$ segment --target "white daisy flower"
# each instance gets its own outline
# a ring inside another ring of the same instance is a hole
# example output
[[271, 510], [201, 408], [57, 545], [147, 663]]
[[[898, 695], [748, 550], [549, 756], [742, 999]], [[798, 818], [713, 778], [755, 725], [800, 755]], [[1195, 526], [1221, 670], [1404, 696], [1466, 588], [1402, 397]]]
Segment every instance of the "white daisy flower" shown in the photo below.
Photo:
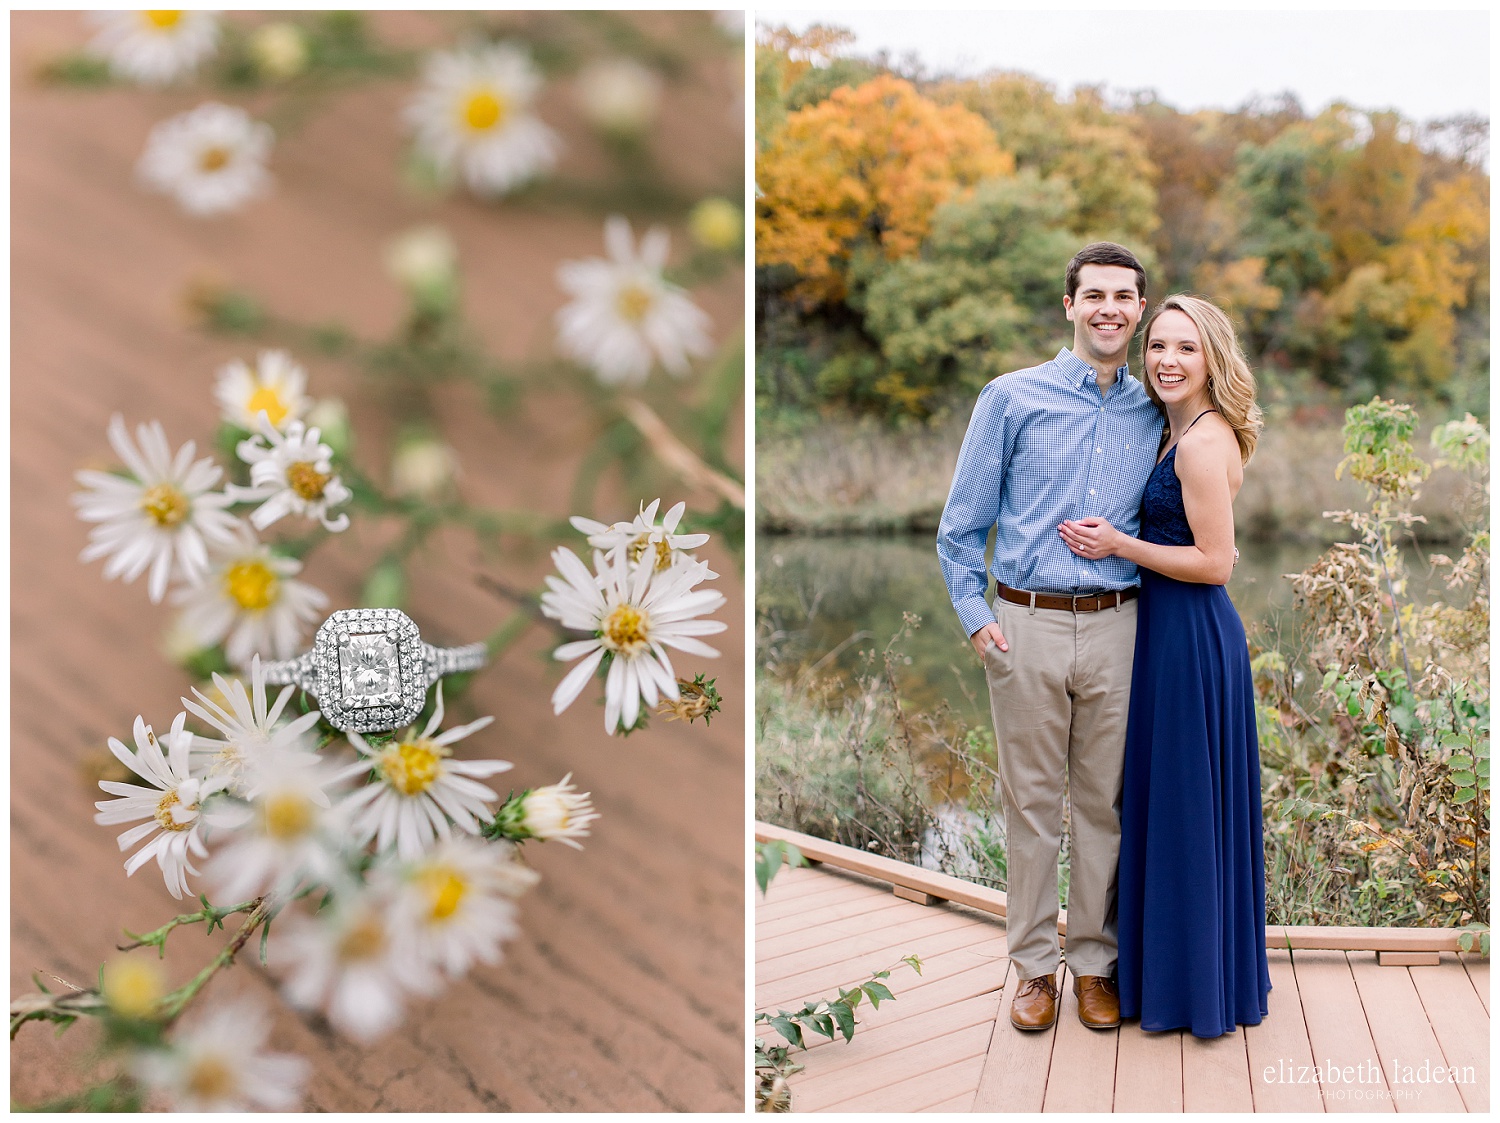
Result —
[[576, 849], [583, 848], [577, 840], [590, 835], [590, 825], [601, 816], [593, 807], [589, 793], [578, 793], [572, 784], [570, 772], [561, 782], [530, 791], [522, 800], [519, 827], [532, 838], [547, 841], [560, 841]]
[[510, 770], [512, 763], [497, 760], [477, 761], [453, 760], [449, 746], [492, 723], [489, 716], [433, 736], [445, 714], [440, 683], [434, 713], [420, 736], [413, 725], [387, 742], [372, 747], [358, 732], [346, 734], [363, 758], [339, 774], [339, 780], [365, 775], [373, 768], [376, 777], [342, 801], [341, 810], [350, 817], [352, 834], [361, 844], [373, 838], [379, 852], [395, 847], [400, 859], [415, 860], [438, 839], [451, 837], [453, 827], [466, 834], [478, 834], [489, 811], [486, 805], [499, 798], [494, 791], [474, 780]]
[[321, 714], [316, 709], [283, 722], [282, 716], [297, 687], [287, 684], [268, 709], [264, 667], [258, 655], [250, 660], [251, 688], [248, 692], [240, 679], [227, 679], [215, 673], [212, 677], [213, 692], [221, 702], [193, 687], [192, 692], [197, 701], [187, 698], [180, 699], [187, 711], [219, 732], [223, 740], [198, 737], [192, 751], [213, 754], [207, 766], [194, 766], [195, 773], [226, 777], [230, 791], [244, 796], [254, 785], [249, 771], [264, 759], [286, 756], [316, 764], [316, 745], [312, 734]]
[[488, 843], [462, 836], [448, 838], [414, 863], [382, 867], [371, 880], [385, 887], [392, 901], [392, 917], [415, 958], [421, 955], [453, 979], [461, 976], [477, 963], [495, 964], [501, 959], [500, 943], [518, 935], [514, 898], [539, 879], [536, 873], [518, 861], [515, 848], [506, 843]]
[[579, 105], [587, 119], [603, 132], [632, 136], [644, 132], [655, 120], [659, 110], [663, 86], [662, 77], [655, 71], [629, 58], [600, 59], [587, 65], [576, 78], [576, 88]]
[[122, 852], [149, 836], [152, 840], [125, 862], [127, 876], [155, 857], [169, 891], [178, 900], [189, 892], [185, 875], [199, 873], [190, 860], [209, 856], [202, 839], [204, 803], [226, 785], [222, 779], [201, 779], [190, 775], [190, 756], [195, 738], [185, 727], [186, 713], [179, 713], [167, 738], [167, 754], [163, 752], [152, 729], [138, 716], [134, 725], [135, 753], [114, 737], [108, 740], [110, 750], [127, 768], [150, 784], [151, 788], [107, 780], [98, 782], [101, 790], [121, 798], [96, 802], [98, 825], [112, 825], [146, 819], [117, 838]]
[[541, 85], [541, 78], [524, 49], [507, 44], [473, 46], [430, 55], [424, 68], [421, 88], [407, 109], [406, 117], [414, 129], [417, 147], [443, 173], [459, 172], [471, 190], [480, 195], [498, 195], [512, 190], [554, 167], [560, 147], [556, 134], [531, 113], [531, 105]]
[[[707, 533], [678, 535], [675, 531], [685, 511], [685, 503], [679, 502], [669, 510], [659, 526], [654, 520], [660, 501], [656, 499], [648, 506], [643, 505], [635, 520], [607, 525], [579, 516], [570, 518], [571, 525], [588, 536], [589, 545], [605, 552], [606, 558], [611, 559], [623, 552], [634, 567], [647, 557], [659, 572], [674, 565], [696, 561], [687, 552], [706, 543], [710, 537]], [[712, 578], [718, 575], [708, 572], [705, 577]]]
[[271, 426], [280, 430], [286, 421], [302, 418], [313, 404], [305, 394], [306, 370], [287, 352], [279, 350], [262, 350], [253, 366], [238, 358], [221, 367], [217, 376], [214, 393], [221, 409], [221, 420], [252, 433], [259, 430], [258, 414], [265, 412]]
[[149, 188], [174, 197], [183, 208], [193, 215], [208, 216], [232, 211], [269, 189], [272, 180], [265, 166], [274, 137], [268, 125], [254, 121], [245, 110], [212, 101], [155, 125], [137, 167], [137, 174]]
[[225, 494], [210, 492], [222, 474], [210, 458], [194, 460], [195, 442], [189, 441], [173, 455], [159, 421], [137, 427], [137, 444], [132, 442], [121, 416], [113, 416], [108, 432], [110, 442], [130, 474], [126, 476], [91, 470], [76, 472], [76, 480], [89, 490], [71, 496], [81, 519], [101, 524], [93, 529], [80, 559], [86, 562], [108, 556], [103, 575], [107, 580], [121, 575], [128, 584], [149, 568], [148, 589], [151, 601], [160, 603], [173, 576], [192, 584], [202, 580], [209, 566], [207, 545], [231, 542], [240, 521], [224, 509], [232, 502]]
[[179, 624], [191, 633], [201, 649], [224, 642], [226, 659], [236, 667], [246, 667], [257, 653], [270, 659], [287, 659], [299, 654], [310, 626], [322, 620], [329, 598], [314, 586], [292, 579], [303, 567], [298, 559], [277, 555], [243, 526], [233, 542], [211, 552], [211, 568], [202, 583], [176, 590], [172, 602], [183, 607]]
[[341, 834], [339, 817], [331, 813], [332, 778], [314, 753], [265, 750], [253, 758], [245, 774], [247, 812], [205, 867], [205, 876], [215, 888], [215, 900], [225, 902], [243, 901], [265, 893], [289, 894], [305, 881], [331, 886], [347, 879], [340, 843]]
[[715, 658], [719, 652], [693, 637], [721, 632], [728, 626], [720, 621], [694, 619], [723, 605], [726, 599], [719, 592], [693, 590], [709, 573], [706, 563], [691, 563], [660, 571], [644, 564], [631, 569], [623, 551], [610, 563], [596, 553], [594, 575], [572, 551], [562, 546], [553, 552], [552, 559], [563, 577], [547, 576], [548, 592], [541, 597], [542, 612], [567, 627], [591, 633], [593, 638], [565, 644], [554, 650], [554, 658], [565, 662], [583, 657], [558, 686], [552, 698], [555, 713], [560, 713], [576, 699], [606, 654], [611, 657], [605, 685], [605, 728], [610, 734], [635, 728], [642, 700], [654, 707], [661, 697], [677, 700], [679, 693], [674, 670], [664, 647]]
[[166, 1098], [174, 1112], [293, 1111], [299, 1104], [302, 1086], [312, 1070], [309, 1061], [296, 1055], [262, 1052], [272, 1030], [272, 1019], [258, 1002], [242, 997], [197, 1010], [183, 1019], [169, 1048], [138, 1051], [131, 1064], [131, 1072], [148, 1090]]
[[353, 495], [332, 469], [332, 448], [320, 442], [319, 428], [307, 429], [301, 421], [288, 421], [284, 433], [266, 425], [257, 435], [236, 445], [239, 457], [251, 466], [251, 488], [230, 485], [226, 490], [235, 501], [258, 501], [262, 504], [250, 515], [250, 522], [261, 531], [290, 513], [318, 520], [331, 532], [340, 532], [349, 526], [349, 516], [343, 513], [330, 519], [329, 509], [347, 502]]
[[669, 252], [669, 236], [663, 227], [652, 228], [643, 238], [637, 255], [630, 224], [618, 215], [606, 221], [605, 242], [610, 258], [562, 262], [557, 273], [558, 285], [576, 299], [556, 313], [560, 348], [564, 353], [593, 368], [600, 381], [606, 384], [638, 384], [644, 382], [656, 361], [676, 377], [688, 373], [690, 357], [708, 356], [712, 348], [707, 333], [710, 320], [679, 287], [664, 280], [662, 274]]
[[149, 10], [145, 11], [97, 11], [88, 14], [101, 29], [89, 45], [90, 50], [108, 60], [112, 72], [118, 77], [149, 85], [163, 85], [189, 73], [216, 51], [220, 27], [213, 11], [179, 10]]
[[407, 994], [435, 994], [441, 980], [425, 955], [413, 955], [409, 940], [397, 929], [386, 895], [367, 891], [353, 893], [315, 917], [294, 916], [287, 918], [270, 951], [272, 966], [285, 975], [283, 994], [294, 1005], [305, 1010], [322, 1009], [336, 1029], [363, 1042], [372, 1041], [399, 1023]]

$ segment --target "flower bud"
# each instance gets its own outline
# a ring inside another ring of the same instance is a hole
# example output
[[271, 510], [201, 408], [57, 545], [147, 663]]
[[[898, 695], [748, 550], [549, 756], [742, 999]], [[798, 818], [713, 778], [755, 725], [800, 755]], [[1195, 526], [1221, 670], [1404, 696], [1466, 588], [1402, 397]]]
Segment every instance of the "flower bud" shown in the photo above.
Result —
[[346, 406], [339, 398], [329, 398], [316, 401], [303, 418], [308, 428], [319, 428], [321, 441], [329, 446], [336, 457], [347, 457], [352, 445], [352, 435]]
[[644, 132], [656, 119], [660, 104], [663, 82], [656, 72], [630, 59], [619, 58], [592, 62], [577, 77], [577, 96], [585, 117], [597, 128], [607, 133], [625, 136], [634, 136]]
[[590, 824], [600, 816], [591, 805], [590, 793], [577, 793], [571, 784], [571, 772], [560, 783], [532, 790], [524, 796], [521, 802], [520, 826], [528, 836], [536, 839], [561, 841], [578, 849], [582, 849], [576, 839], [588, 836]]
[[275, 80], [286, 80], [299, 74], [306, 68], [309, 54], [307, 44], [302, 32], [294, 25], [284, 22], [273, 22], [260, 27], [250, 36], [249, 51], [258, 69], [268, 78]]
[[385, 254], [385, 265], [390, 276], [407, 289], [421, 293], [443, 289], [451, 285], [456, 277], [457, 251], [452, 238], [442, 227], [427, 225], [405, 231], [388, 242]]
[[153, 959], [123, 955], [110, 960], [103, 968], [102, 996], [110, 1010], [119, 1017], [137, 1020], [147, 1019], [154, 1015], [165, 992], [165, 978], [162, 968]]
[[445, 443], [430, 437], [421, 437], [407, 440], [399, 444], [393, 457], [391, 471], [393, 489], [398, 495], [433, 502], [443, 498], [452, 491], [458, 472], [458, 460], [456, 451]]
[[711, 197], [702, 200], [694, 206], [689, 217], [689, 228], [693, 239], [706, 248], [727, 252], [740, 248], [743, 236], [743, 217], [739, 207], [722, 198]]

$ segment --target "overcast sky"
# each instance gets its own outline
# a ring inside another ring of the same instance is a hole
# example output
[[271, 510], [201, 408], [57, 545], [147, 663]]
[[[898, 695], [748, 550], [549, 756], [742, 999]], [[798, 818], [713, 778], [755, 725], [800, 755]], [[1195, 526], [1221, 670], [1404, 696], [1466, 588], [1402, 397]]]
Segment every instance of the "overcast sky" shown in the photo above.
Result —
[[896, 60], [912, 51], [929, 69], [972, 74], [991, 69], [1020, 70], [1049, 81], [1065, 92], [1080, 84], [1103, 84], [1115, 90], [1155, 89], [1161, 100], [1179, 109], [1236, 108], [1252, 96], [1293, 91], [1309, 113], [1341, 100], [1364, 109], [1394, 108], [1419, 122], [1469, 111], [1489, 116], [1489, 12], [1482, 10], [1431, 12], [1367, 11], [1278, 12], [1128, 11], [1098, 12], [938, 11], [904, 12], [755, 9], [757, 24], [786, 24], [800, 31], [814, 22], [842, 26], [856, 33], [855, 53], [871, 54], [884, 47]]

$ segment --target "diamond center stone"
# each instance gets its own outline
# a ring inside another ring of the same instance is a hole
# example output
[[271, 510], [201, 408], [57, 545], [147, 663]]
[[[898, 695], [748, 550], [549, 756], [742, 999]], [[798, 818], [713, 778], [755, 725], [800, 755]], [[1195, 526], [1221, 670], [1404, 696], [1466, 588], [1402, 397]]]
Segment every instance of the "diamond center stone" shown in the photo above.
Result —
[[345, 704], [360, 707], [384, 704], [399, 694], [401, 683], [397, 645], [389, 634], [383, 632], [370, 634], [353, 634], [340, 638], [339, 661], [341, 693]]

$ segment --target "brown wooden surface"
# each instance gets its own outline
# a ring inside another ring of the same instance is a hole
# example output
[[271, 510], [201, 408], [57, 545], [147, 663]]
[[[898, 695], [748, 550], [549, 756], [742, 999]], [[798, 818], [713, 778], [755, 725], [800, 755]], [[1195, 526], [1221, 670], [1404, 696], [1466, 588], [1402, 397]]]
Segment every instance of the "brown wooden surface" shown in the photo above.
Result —
[[[90, 32], [79, 14], [22, 13], [12, 17], [12, 710], [11, 991], [26, 992], [37, 969], [89, 984], [123, 928], [151, 929], [179, 910], [152, 868], [126, 880], [112, 830], [92, 824], [94, 790], [82, 771], [141, 712], [160, 729], [169, 724], [189, 681], [157, 651], [170, 610], [148, 603], [143, 580], [124, 587], [76, 560], [87, 533], [68, 503], [75, 468], [110, 461], [104, 426], [117, 410], [132, 423], [160, 417], [174, 446], [213, 432], [213, 372], [254, 344], [204, 335], [188, 322], [182, 295], [192, 279], [212, 275], [262, 295], [274, 310], [309, 322], [340, 321], [369, 337], [389, 334], [402, 316], [402, 298], [380, 267], [385, 240], [417, 222], [440, 221], [459, 242], [467, 314], [501, 356], [546, 353], [563, 295], [551, 280], [559, 260], [602, 254], [602, 218], [561, 209], [414, 199], [398, 183], [404, 139], [398, 119], [410, 85], [390, 81], [333, 96], [273, 152], [274, 194], [223, 220], [195, 220], [135, 186], [131, 172], [152, 123], [204, 100], [191, 91], [41, 89], [31, 77], [40, 59], [80, 46]], [[587, 697], [557, 719], [547, 701], [563, 671], [546, 656], [556, 640], [538, 627], [477, 678], [462, 712], [494, 714], [497, 722], [458, 751], [515, 761], [504, 781], [519, 787], [554, 782], [570, 769], [604, 814], [585, 850], [528, 848], [544, 880], [523, 902], [520, 934], [500, 966], [476, 971], [436, 1002], [416, 1004], [402, 1028], [370, 1047], [351, 1045], [278, 1003], [270, 977], [248, 960], [213, 983], [208, 997], [249, 990], [279, 1008], [273, 1046], [312, 1058], [309, 1110], [741, 1110], [745, 1097], [744, 1000], [743, 591], [734, 557], [710, 547], [730, 629], [715, 640], [726, 709], [710, 730], [662, 722], [627, 742], [604, 737], [599, 708]], [[565, 517], [575, 466], [595, 435], [593, 415], [548, 389], [528, 394], [517, 417], [496, 422], [475, 390], [452, 386], [438, 395], [443, 432], [461, 453], [463, 494], [471, 501]], [[498, 560], [483, 561], [467, 536], [453, 535], [413, 572], [410, 612], [431, 640], [462, 643], [485, 635], [512, 611], [476, 582], [481, 573], [526, 590], [541, 588], [548, 550], [508, 541]], [[731, 114], [738, 84], [721, 56], [669, 93], [655, 149], [677, 183], [702, 191], [743, 151]], [[32, 1102], [76, 1087], [70, 1064], [91, 1044], [83, 1027], [56, 1041], [48, 1028], [28, 1025], [12, 1048], [12, 1096]], [[304, 353], [313, 392], [349, 402], [364, 468], [383, 474], [394, 426], [346, 367]], [[360, 526], [312, 558], [305, 575], [340, 607], [356, 602], [362, 557], [383, 534]], [[605, 166], [597, 145], [584, 135], [565, 87], [546, 94], [544, 115], [565, 133], [571, 174]], [[742, 280], [734, 275], [697, 294], [720, 341], [743, 329]], [[225, 940], [186, 930], [173, 936], [168, 962], [175, 981], [200, 967]], [[378, 25], [409, 43], [447, 42], [451, 34], [430, 17], [385, 13]], [[740, 416], [731, 423], [731, 460], [743, 462]], [[682, 15], [645, 17], [658, 34]], [[639, 497], [612, 493], [623, 517]], [[679, 494], [703, 510], [711, 496]]]
[[[863, 1007], [853, 1042], [812, 1037], [808, 1050], [792, 1054], [806, 1070], [791, 1077], [793, 1111], [1137, 1112], [1487, 1111], [1489, 1018], [1471, 978], [1488, 978], [1476, 961], [1445, 952], [1438, 967], [1379, 967], [1374, 951], [1270, 950], [1270, 1013], [1261, 1023], [1209, 1041], [1182, 1032], [1144, 1033], [1133, 1020], [1112, 1031], [1091, 1031], [1079, 1024], [1067, 969], [1060, 972], [1061, 999], [1057, 1024], [1045, 1031], [1019, 1032], [1009, 1024], [1009, 1004], [1018, 982], [997, 921], [977, 911], [950, 905], [924, 906], [894, 897], [885, 883], [824, 866], [781, 871], [756, 909], [756, 1006], [764, 1012], [796, 1008], [803, 1000], [832, 996], [903, 954], [918, 953], [925, 963], [921, 979], [899, 970], [890, 982], [898, 1000], [873, 1011]], [[1410, 1075], [1423, 1064], [1459, 1070], [1464, 1083], [1417, 1083]], [[1314, 1072], [1314, 1068], [1366, 1065], [1364, 1084]]]

